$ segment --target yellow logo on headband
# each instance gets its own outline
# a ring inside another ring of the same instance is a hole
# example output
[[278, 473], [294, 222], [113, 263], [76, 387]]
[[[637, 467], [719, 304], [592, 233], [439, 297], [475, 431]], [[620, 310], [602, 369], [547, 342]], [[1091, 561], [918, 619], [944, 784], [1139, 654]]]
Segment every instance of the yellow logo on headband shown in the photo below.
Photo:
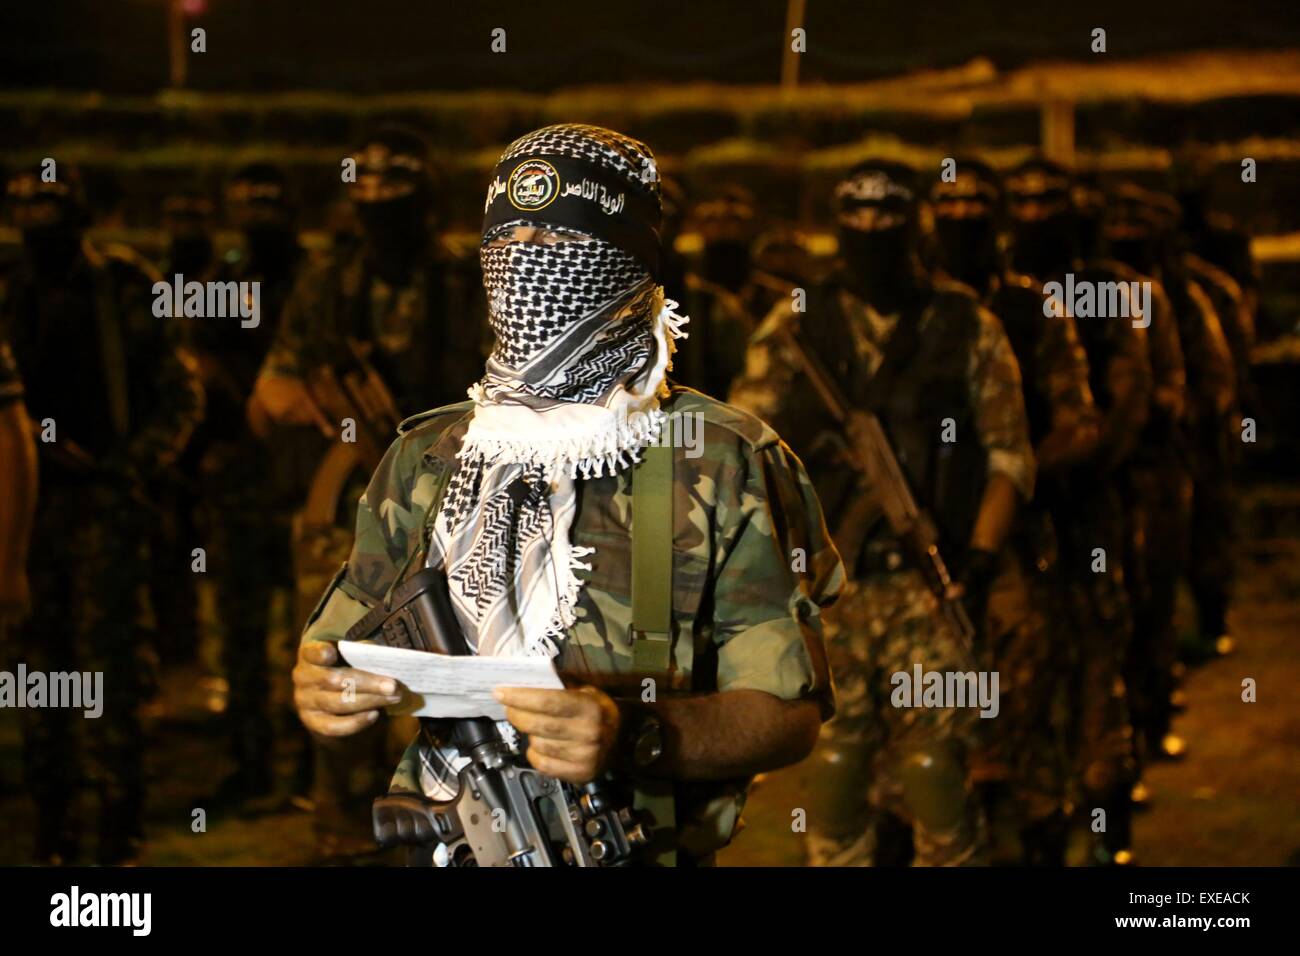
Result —
[[552, 165], [542, 160], [533, 159], [525, 161], [515, 168], [509, 177], [506, 192], [513, 206], [521, 210], [535, 210], [543, 208], [553, 201], [560, 192], [560, 181], [558, 173]]

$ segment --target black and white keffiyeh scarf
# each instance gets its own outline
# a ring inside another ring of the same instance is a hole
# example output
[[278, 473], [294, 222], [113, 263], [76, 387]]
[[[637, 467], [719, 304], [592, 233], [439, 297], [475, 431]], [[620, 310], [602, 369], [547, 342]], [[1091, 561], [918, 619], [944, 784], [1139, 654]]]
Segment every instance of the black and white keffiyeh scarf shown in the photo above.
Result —
[[[445, 567], [453, 605], [470, 644], [479, 655], [555, 654], [574, 618], [581, 583], [575, 572], [589, 567], [590, 550], [571, 545], [576, 480], [614, 474], [639, 461], [640, 450], [658, 439], [665, 415], [659, 408], [675, 342], [686, 321], [656, 283], [644, 259], [599, 236], [546, 245], [516, 242], [489, 246], [490, 240], [517, 223], [505, 222], [486, 232], [480, 254], [491, 324], [497, 341], [483, 378], [468, 391], [476, 406], [435, 525], [428, 563]], [[513, 143], [500, 160], [507, 172], [513, 159], [550, 158], [561, 171], [551, 189], [561, 189], [567, 157], [622, 178], [640, 195], [651, 188], [657, 205], [657, 175], [650, 150], [635, 141], [596, 127], [568, 125], [543, 129]], [[504, 172], [489, 190], [488, 205], [507, 186]], [[620, 210], [626, 201], [612, 198], [604, 208]]]

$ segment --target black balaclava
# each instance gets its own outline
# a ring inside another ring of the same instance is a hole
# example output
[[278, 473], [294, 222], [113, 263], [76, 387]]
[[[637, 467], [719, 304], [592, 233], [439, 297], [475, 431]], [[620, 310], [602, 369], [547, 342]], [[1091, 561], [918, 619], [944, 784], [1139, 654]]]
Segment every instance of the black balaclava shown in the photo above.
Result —
[[197, 192], [185, 191], [170, 196], [164, 201], [163, 218], [169, 237], [167, 264], [170, 272], [183, 274], [186, 278], [199, 278], [212, 267], [215, 246], [212, 237], [214, 209], [212, 201], [206, 196]]
[[1166, 257], [1164, 239], [1167, 232], [1162, 221], [1166, 218], [1159, 207], [1161, 200], [1148, 191], [1131, 183], [1124, 183], [1116, 188], [1104, 226], [1105, 245], [1110, 256], [1143, 275], [1159, 278]]
[[[890, 314], [898, 310], [915, 292], [921, 282], [920, 267], [917, 255], [917, 196], [915, 171], [902, 164], [885, 161], [868, 161], [853, 168], [835, 188], [835, 199], [838, 220], [842, 280], [848, 288], [883, 313]], [[903, 217], [899, 225], [863, 230], [850, 221], [854, 211], [863, 209], [875, 209]]]
[[59, 171], [59, 181], [46, 183], [35, 173], [19, 173], [10, 180], [7, 191], [15, 224], [22, 234], [25, 255], [35, 277], [43, 281], [56, 281], [66, 276], [81, 257], [82, 240], [88, 220], [88, 214], [78, 172], [65, 165]]
[[[938, 181], [931, 189], [931, 200], [934, 210], [934, 226], [939, 264], [953, 278], [981, 292], [986, 291], [999, 266], [997, 242], [1000, 187], [997, 175], [987, 164], [971, 159], [957, 159], [954, 181]], [[944, 203], [963, 200], [969, 207], [967, 216], [945, 214]]]
[[1085, 260], [1093, 259], [1100, 254], [1102, 246], [1102, 221], [1105, 214], [1107, 203], [1105, 194], [1096, 176], [1087, 174], [1081, 174], [1076, 177], [1071, 190], [1072, 205], [1074, 210], [1079, 254]]
[[[1078, 255], [1077, 225], [1071, 203], [1071, 176], [1065, 168], [1048, 160], [1036, 159], [1021, 164], [1007, 176], [1005, 183], [1013, 241], [1011, 263], [1015, 270], [1040, 278], [1069, 271]], [[1031, 220], [1017, 214], [1016, 203], [1031, 200], [1054, 205], [1060, 208], [1044, 217]]]
[[389, 284], [404, 285], [409, 282], [415, 263], [428, 247], [431, 231], [429, 222], [433, 197], [433, 183], [427, 148], [422, 137], [417, 132], [401, 126], [386, 126], [377, 131], [353, 154], [358, 178], [352, 188], [352, 196], [371, 266]]
[[692, 212], [692, 219], [703, 240], [701, 271], [705, 278], [733, 292], [739, 292], [748, 280], [752, 270], [752, 246], [756, 233], [755, 203], [752, 194], [743, 187], [733, 186], [726, 189], [717, 197], [698, 204]]
[[227, 211], [232, 224], [242, 232], [249, 257], [249, 270], [273, 282], [290, 276], [301, 252], [294, 227], [294, 210], [289, 200], [287, 180], [281, 170], [269, 164], [257, 163], [244, 167], [237, 172], [226, 188]]

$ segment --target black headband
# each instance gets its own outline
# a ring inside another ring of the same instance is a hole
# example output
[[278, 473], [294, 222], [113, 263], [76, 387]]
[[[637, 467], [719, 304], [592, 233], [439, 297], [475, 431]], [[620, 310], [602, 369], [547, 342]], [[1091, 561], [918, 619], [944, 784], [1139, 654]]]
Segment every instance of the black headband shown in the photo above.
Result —
[[505, 223], [523, 221], [576, 230], [609, 242], [633, 255], [657, 277], [660, 251], [660, 204], [648, 188], [641, 188], [616, 172], [571, 156], [541, 154], [509, 159], [496, 166], [487, 194], [482, 235]]

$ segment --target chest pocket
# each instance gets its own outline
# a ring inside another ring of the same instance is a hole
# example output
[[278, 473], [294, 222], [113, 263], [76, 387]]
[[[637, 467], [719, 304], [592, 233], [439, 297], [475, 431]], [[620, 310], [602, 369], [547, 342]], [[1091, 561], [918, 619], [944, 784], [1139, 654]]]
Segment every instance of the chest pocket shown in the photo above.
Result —
[[[707, 588], [711, 570], [706, 550], [699, 547], [700, 532], [680, 506], [671, 509], [671, 580], [663, 581], [665, 563], [662, 548], [668, 550], [669, 536], [655, 534], [656, 522], [648, 521], [650, 557], [643, 552], [640, 560], [649, 565], [651, 576], [639, 609], [642, 620], [634, 621], [635, 511], [632, 474], [627, 473], [587, 480], [579, 484], [578, 512], [573, 533], [574, 545], [594, 548], [590, 572], [578, 572], [586, 585], [580, 593], [578, 622], [566, 646], [565, 665], [598, 676], [602, 684], [637, 691], [646, 676], [666, 679], [672, 691], [709, 688], [707, 660], [711, 639], [708, 628], [697, 625], [699, 617], [711, 618]], [[656, 634], [633, 634], [632, 623], [666, 636], [668, 646], [661, 650], [653, 645]], [[664, 477], [663, 494], [675, 494], [670, 471]]]

